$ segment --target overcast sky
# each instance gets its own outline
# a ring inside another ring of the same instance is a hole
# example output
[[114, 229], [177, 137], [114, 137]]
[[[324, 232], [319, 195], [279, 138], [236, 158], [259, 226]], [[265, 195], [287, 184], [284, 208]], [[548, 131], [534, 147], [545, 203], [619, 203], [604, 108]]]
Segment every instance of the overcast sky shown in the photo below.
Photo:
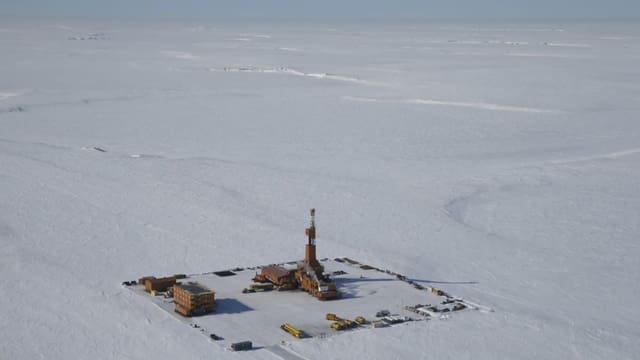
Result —
[[0, 14], [8, 15], [97, 16], [139, 18], [390, 18], [468, 18], [472, 19], [503, 18], [532, 18], [537, 19], [580, 18], [640, 18], [640, 0], [318, 0], [314, 1], [308, 0], [0, 0]]

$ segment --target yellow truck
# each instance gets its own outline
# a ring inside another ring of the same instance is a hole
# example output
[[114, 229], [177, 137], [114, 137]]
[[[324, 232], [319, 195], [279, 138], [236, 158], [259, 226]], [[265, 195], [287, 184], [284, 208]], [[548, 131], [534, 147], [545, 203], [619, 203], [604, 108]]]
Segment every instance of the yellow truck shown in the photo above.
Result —
[[332, 321], [337, 321], [341, 319], [336, 315], [337, 314], [332, 313], [327, 313], [326, 315], [326, 319]]
[[343, 320], [339, 320], [334, 322], [331, 324], [331, 328], [337, 331], [342, 330], [356, 326], [354, 322], [350, 320], [344, 319]]
[[304, 333], [303, 332], [292, 325], [287, 323], [281, 325], [281, 329], [289, 333], [297, 338], [302, 338], [304, 337]]

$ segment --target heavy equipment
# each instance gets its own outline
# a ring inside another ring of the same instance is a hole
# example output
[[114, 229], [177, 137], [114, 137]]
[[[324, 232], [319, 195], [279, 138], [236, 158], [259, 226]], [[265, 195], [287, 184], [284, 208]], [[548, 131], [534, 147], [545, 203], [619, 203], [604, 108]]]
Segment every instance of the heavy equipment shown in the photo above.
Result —
[[332, 313], [328, 313], [326, 314], [326, 318], [327, 320], [336, 321], [341, 319], [336, 315], [337, 314]]
[[281, 325], [281, 329], [282, 329], [285, 331], [298, 338], [302, 338], [304, 337], [304, 333], [303, 332], [292, 325], [287, 323]]
[[355, 327], [356, 323], [350, 320], [346, 319], [342, 319], [334, 322], [330, 325], [332, 329], [337, 330], [343, 330], [349, 328]]

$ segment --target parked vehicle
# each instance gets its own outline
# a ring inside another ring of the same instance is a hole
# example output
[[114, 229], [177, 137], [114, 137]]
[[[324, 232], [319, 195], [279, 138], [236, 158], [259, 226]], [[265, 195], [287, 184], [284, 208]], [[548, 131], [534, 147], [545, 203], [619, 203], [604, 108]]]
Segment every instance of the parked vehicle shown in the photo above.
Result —
[[328, 313], [327, 312], [326, 317], [327, 320], [336, 321], [340, 319], [336, 314], [332, 313]]

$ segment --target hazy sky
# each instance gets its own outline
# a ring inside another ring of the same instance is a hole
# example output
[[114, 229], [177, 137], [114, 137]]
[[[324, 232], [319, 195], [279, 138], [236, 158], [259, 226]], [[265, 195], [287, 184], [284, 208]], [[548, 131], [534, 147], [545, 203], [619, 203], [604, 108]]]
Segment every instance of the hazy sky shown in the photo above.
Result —
[[0, 0], [0, 14], [74, 16], [88, 15], [93, 16], [152, 18], [164, 17], [169, 18], [407, 18], [559, 18], [640, 18], [640, 0], [387, 0], [190, 0]]

